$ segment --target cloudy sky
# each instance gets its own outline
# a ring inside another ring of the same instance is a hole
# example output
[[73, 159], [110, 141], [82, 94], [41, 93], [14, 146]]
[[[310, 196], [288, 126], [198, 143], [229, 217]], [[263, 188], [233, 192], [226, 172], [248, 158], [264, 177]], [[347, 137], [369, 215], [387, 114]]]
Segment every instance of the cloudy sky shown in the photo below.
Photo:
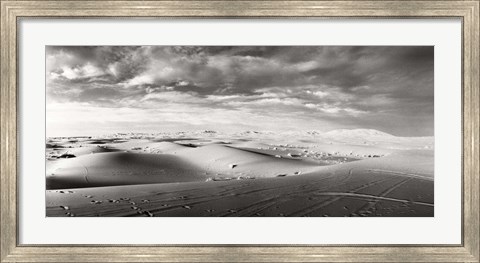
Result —
[[326, 131], [342, 128], [363, 128], [376, 129], [400, 136], [433, 136], [434, 88], [433, 47], [408, 47], [288, 46], [275, 47], [239, 46], [235, 47], [163, 46], [73, 46], [67, 47], [51, 46], [46, 48], [47, 136], [97, 135], [118, 132], [152, 132], [202, 130], [207, 129], [225, 131], [263, 130], [276, 131]]

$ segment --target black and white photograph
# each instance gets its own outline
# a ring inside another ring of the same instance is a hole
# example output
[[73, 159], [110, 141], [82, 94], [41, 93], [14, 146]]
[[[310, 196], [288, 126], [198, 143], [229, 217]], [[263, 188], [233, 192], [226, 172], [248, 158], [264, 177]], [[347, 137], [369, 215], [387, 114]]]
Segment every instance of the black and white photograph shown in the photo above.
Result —
[[46, 126], [45, 151], [46, 217], [434, 217], [434, 46], [152, 46], [45, 46]]

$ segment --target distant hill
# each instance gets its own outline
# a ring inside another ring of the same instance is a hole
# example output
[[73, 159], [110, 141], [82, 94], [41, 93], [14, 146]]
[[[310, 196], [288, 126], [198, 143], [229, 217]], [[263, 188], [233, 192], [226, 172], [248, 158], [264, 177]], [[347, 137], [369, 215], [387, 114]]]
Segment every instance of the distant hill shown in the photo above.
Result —
[[370, 137], [395, 137], [395, 136], [378, 130], [372, 129], [336, 129], [338, 130], [334, 130], [324, 133], [325, 136], [334, 137], [334, 136], [349, 137], [363, 137], [361, 138]]

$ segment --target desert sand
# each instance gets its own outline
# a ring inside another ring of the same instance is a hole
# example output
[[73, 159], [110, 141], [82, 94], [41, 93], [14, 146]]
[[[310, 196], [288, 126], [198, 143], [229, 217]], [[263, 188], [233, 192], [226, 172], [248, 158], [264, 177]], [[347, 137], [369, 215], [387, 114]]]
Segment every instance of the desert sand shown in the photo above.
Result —
[[96, 137], [64, 137], [48, 138], [46, 145], [46, 212], [48, 217], [81, 216], [102, 216], [106, 217], [129, 216], [187, 217], [212, 216], [256, 216], [271, 217], [286, 216], [339, 217], [350, 216], [405, 217], [430, 217], [434, 215], [434, 137], [398, 137], [375, 130], [358, 129], [354, 130], [336, 130], [324, 133], [318, 132], [268, 132], [250, 131], [235, 133], [225, 133], [210, 131], [146, 134], [118, 134]]

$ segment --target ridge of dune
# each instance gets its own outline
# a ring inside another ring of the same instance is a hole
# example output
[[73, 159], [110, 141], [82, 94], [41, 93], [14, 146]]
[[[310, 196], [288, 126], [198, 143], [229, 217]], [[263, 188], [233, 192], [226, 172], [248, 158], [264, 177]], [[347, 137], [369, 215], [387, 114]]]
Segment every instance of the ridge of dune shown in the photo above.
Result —
[[299, 174], [319, 168], [317, 165], [300, 160], [282, 159], [269, 155], [237, 148], [225, 145], [211, 144], [178, 153], [178, 155], [192, 163], [199, 166], [206, 171], [212, 173], [243, 175], [257, 177], [272, 177], [285, 174], [290, 175]]
[[165, 141], [164, 142], [160, 142], [150, 145], [150, 149], [159, 151], [163, 153], [174, 153], [178, 151], [189, 149], [190, 149], [190, 147], [176, 143]]
[[82, 147], [70, 149], [62, 149], [64, 150], [63, 153], [68, 153], [78, 156], [89, 154], [105, 153], [110, 152], [115, 152], [120, 151], [114, 148], [106, 147], [95, 146], [92, 146], [88, 147]]

